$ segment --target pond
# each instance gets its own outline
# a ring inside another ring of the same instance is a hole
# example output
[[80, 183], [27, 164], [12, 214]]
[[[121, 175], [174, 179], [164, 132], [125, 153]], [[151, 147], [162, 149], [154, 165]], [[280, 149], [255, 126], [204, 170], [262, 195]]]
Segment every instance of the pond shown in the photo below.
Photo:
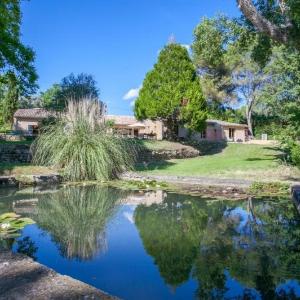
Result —
[[88, 187], [66, 187], [35, 190], [31, 188], [20, 190], [0, 190], [0, 213], [13, 211], [23, 216], [31, 217], [36, 223], [25, 228], [19, 238], [1, 243], [1, 247], [7, 247], [16, 252], [26, 253], [39, 262], [59, 272], [87, 283], [123, 299], [297, 299], [300, 295], [300, 221], [299, 216], [290, 199], [271, 199], [239, 201], [226, 201], [162, 192], [133, 192], [97, 186]]

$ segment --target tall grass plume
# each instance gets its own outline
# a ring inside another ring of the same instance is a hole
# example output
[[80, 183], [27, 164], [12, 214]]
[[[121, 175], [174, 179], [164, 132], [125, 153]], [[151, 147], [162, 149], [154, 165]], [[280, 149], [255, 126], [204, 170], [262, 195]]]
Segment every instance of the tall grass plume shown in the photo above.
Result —
[[55, 123], [51, 124], [44, 128], [32, 146], [33, 160], [35, 164], [62, 168], [65, 179], [72, 181], [91, 180], [99, 180], [103, 181], [117, 178], [122, 172], [132, 168], [134, 162], [136, 149], [133, 141], [115, 135], [108, 130], [102, 120], [100, 103], [98, 101], [89, 99], [83, 99], [80, 101], [69, 101], [66, 110]]

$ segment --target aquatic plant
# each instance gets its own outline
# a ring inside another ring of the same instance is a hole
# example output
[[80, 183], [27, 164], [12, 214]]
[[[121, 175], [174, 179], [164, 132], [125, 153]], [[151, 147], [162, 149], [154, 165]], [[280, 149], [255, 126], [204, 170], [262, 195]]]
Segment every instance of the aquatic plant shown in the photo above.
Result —
[[5, 239], [14, 238], [20, 236], [20, 230], [21, 230], [27, 225], [32, 224], [35, 222], [29, 218], [22, 218], [18, 215], [14, 213], [5, 213], [0, 215], [0, 237], [1, 239]]
[[71, 181], [92, 180], [97, 180], [106, 181], [118, 177], [119, 174], [126, 170], [131, 169], [134, 163], [136, 150], [134, 142], [128, 139], [115, 135], [108, 130], [100, 115], [101, 108], [99, 101], [88, 99], [83, 99], [79, 101], [69, 101], [65, 113], [63, 113], [55, 124], [51, 124], [43, 130], [32, 146], [33, 156], [33, 162], [39, 165], [43, 165], [61, 168], [66, 179]]

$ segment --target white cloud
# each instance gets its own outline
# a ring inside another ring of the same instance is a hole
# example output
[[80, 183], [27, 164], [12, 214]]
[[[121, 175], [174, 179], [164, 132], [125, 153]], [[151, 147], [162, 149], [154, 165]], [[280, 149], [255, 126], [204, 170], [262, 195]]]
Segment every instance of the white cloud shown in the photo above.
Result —
[[134, 107], [135, 103], [135, 99], [131, 101], [130, 104], [131, 107]]
[[141, 85], [140, 87], [131, 89], [123, 96], [124, 101], [125, 100], [129, 100], [137, 98], [139, 94], [139, 92], [141, 88]]

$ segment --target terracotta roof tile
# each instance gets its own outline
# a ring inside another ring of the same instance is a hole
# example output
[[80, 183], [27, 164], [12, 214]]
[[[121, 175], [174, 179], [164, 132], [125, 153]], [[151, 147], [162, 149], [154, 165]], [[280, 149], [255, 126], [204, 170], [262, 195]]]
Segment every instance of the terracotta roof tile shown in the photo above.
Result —
[[42, 119], [47, 118], [54, 115], [55, 114], [42, 108], [34, 108], [32, 109], [19, 109], [15, 112], [14, 117], [18, 118], [19, 117], [23, 118], [38, 119]]
[[245, 124], [232, 123], [230, 122], [218, 120], [211, 120], [209, 119], [205, 121], [209, 124], [217, 124], [222, 126], [226, 126], [230, 127], [230, 126], [234, 127], [247, 128], [249, 127]]
[[114, 121], [116, 125], [132, 125], [138, 122], [134, 116], [130, 116], [114, 115], [106, 115], [105, 118], [105, 120], [109, 120]]

